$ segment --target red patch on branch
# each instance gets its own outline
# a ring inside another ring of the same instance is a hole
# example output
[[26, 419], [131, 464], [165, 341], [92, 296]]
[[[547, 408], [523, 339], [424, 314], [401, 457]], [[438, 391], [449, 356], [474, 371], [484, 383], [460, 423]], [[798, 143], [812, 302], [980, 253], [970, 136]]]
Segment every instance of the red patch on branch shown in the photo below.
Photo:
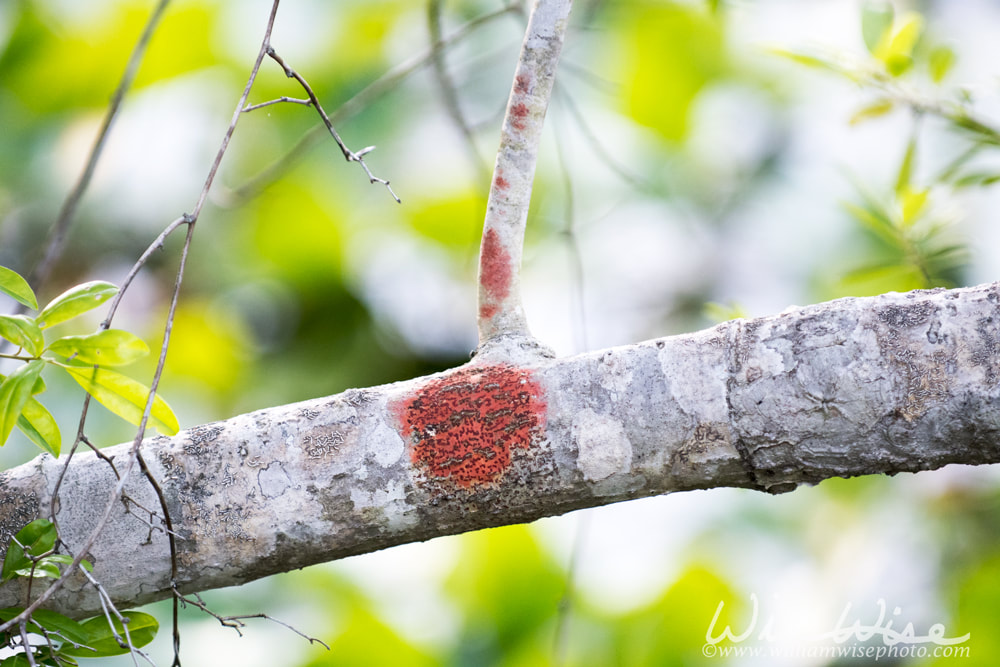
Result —
[[518, 130], [524, 130], [525, 126], [524, 120], [530, 113], [529, 107], [523, 103], [517, 103], [510, 108], [511, 125]]
[[391, 409], [400, 423], [402, 435], [411, 445], [411, 459], [415, 467], [428, 478], [466, 489], [498, 481], [511, 466], [512, 451], [519, 449], [528, 450], [544, 429], [546, 407], [541, 388], [529, 371], [504, 365], [462, 369], [430, 382]]
[[509, 186], [509, 182], [502, 176], [502, 171], [498, 169], [495, 175], [494, 182], [495, 188], [499, 190], [506, 190]]
[[496, 315], [499, 310], [499, 306], [496, 304], [489, 304], [485, 303], [479, 306], [479, 318], [488, 320], [492, 318]]
[[491, 302], [498, 302], [504, 300], [509, 294], [512, 275], [511, 256], [503, 246], [496, 231], [491, 228], [485, 232], [481, 249], [479, 279]]
[[516, 74], [514, 88], [515, 92], [519, 94], [526, 94], [529, 92], [530, 88], [531, 79], [529, 75], [525, 73]]

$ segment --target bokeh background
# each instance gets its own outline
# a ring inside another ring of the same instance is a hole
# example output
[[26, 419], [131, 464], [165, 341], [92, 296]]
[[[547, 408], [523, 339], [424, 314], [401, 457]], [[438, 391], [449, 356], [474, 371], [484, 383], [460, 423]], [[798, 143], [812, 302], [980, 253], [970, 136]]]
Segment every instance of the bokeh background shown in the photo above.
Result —
[[[934, 112], [916, 113], [901, 102], [908, 94], [1000, 121], [997, 62], [1000, 6], [986, 0], [899, 2], [881, 46], [866, 43], [862, 18], [886, 9], [847, 0], [577, 1], [546, 129], [528, 233], [522, 285], [533, 333], [564, 355], [702, 328], [732, 316], [775, 314], [790, 305], [885, 291], [994, 281], [1000, 273], [996, 145]], [[931, 473], [831, 481], [776, 498], [728, 488], [647, 499], [517, 526], [407, 545], [204, 595], [218, 614], [266, 613], [332, 645], [326, 652], [276, 624], [251, 620], [242, 637], [193, 608], [183, 612], [184, 665], [840, 665], [814, 651], [813, 636], [852, 624], [913, 627], [918, 635], [940, 622], [948, 638], [971, 633], [961, 665], [994, 664], [1000, 655], [1000, 478], [995, 467], [953, 467]], [[378, 146], [366, 161], [403, 199], [399, 206], [321, 135], [294, 162], [278, 162], [320, 122], [312, 109], [290, 103], [244, 114], [196, 230], [161, 391], [186, 427], [260, 408], [426, 374], [461, 364], [475, 345], [475, 266], [493, 152], [526, 17], [499, 0], [284, 0], [271, 43], [312, 85], [350, 147]], [[173, 0], [149, 47], [53, 275], [40, 289], [42, 301], [85, 279], [119, 281], [166, 223], [193, 207], [257, 52], [270, 5], [267, 0]], [[50, 227], [82, 167], [123, 68], [154, 2], [133, 0], [0, 0], [0, 264], [28, 275], [41, 254]], [[115, 324], [159, 343], [182, 239], [171, 237], [130, 290]], [[740, 646], [787, 649], [790, 655], [723, 657], [705, 650], [706, 634], [721, 601], [717, 631], [756, 629]], [[68, 434], [74, 431], [83, 397], [78, 388], [53, 378], [43, 400]], [[354, 107], [342, 106], [389, 71], [430, 53], [433, 34], [463, 36]], [[250, 102], [302, 94], [274, 63], [265, 60]], [[107, 446], [132, 438], [129, 425], [95, 407], [88, 422], [92, 440]], [[150, 651], [157, 664], [170, 664], [169, 607], [150, 607], [165, 625]], [[17, 434], [0, 452], [0, 467], [16, 466], [37, 452]], [[852, 76], [774, 50], [818, 54]], [[879, 664], [939, 664], [948, 659], [880, 659]], [[139, 363], [129, 373], [148, 382], [153, 365]], [[876, 636], [847, 645], [882, 645]], [[124, 658], [87, 664], [131, 664]]]

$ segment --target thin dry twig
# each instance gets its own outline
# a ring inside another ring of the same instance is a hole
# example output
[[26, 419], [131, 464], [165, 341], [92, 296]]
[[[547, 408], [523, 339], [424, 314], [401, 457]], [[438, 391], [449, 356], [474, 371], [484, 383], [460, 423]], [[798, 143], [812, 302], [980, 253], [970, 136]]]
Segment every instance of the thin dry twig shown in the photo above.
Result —
[[308, 82], [295, 70], [288, 65], [269, 44], [266, 50], [267, 55], [282, 67], [287, 77], [293, 78], [301, 85], [308, 96], [311, 104], [318, 112], [332, 138], [333, 137], [345, 158], [349, 162], [355, 162], [359, 164], [367, 175], [370, 183], [379, 183], [385, 186], [388, 191], [398, 204], [402, 202], [391, 188], [389, 180], [374, 176], [370, 169], [364, 161], [364, 156], [374, 150], [375, 146], [369, 146], [356, 152], [349, 149], [339, 135]]
[[[511, 1], [494, 11], [471, 20], [443, 39], [438, 45], [408, 59], [392, 68], [352, 97], [330, 114], [332, 123], [339, 123], [355, 115], [377, 99], [394, 89], [404, 80], [430, 63], [436, 52], [440, 53], [460, 42], [478, 28], [500, 17], [521, 11], [519, 2]], [[288, 152], [241, 185], [227, 192], [224, 204], [237, 205], [253, 198], [277, 180], [304, 156], [323, 136], [325, 128], [318, 126], [304, 134]]]
[[287, 623], [263, 613], [228, 616], [222, 616], [209, 609], [200, 596], [196, 593], [191, 597], [182, 595], [175, 588], [174, 592], [175, 598], [180, 600], [182, 604], [194, 606], [219, 621], [222, 626], [232, 628], [242, 637], [242, 628], [246, 627], [245, 620], [254, 619], [264, 619], [285, 627], [312, 643], [320, 644], [330, 651], [329, 645], [317, 638], [309, 636]]
[[444, 0], [428, 0], [427, 11], [428, 27], [431, 38], [432, 70], [440, 90], [445, 109], [463, 138], [470, 155], [470, 159], [482, 181], [486, 182], [489, 176], [487, 164], [477, 148], [475, 134], [461, 107], [456, 85], [446, 68], [442, 29], [442, 11]]
[[56, 262], [64, 250], [67, 235], [81, 199], [89, 185], [101, 155], [112, 126], [118, 114], [127, 91], [131, 87], [149, 43], [170, 0], [161, 0], [154, 9], [130, 55], [123, 75], [113, 94], [99, 131], [84, 167], [76, 183], [64, 202], [57, 219], [52, 228], [44, 255], [35, 268], [30, 282], [36, 290], [46, 282]]
[[[168, 226], [143, 254], [133, 267], [113, 302], [108, 316], [102, 324], [102, 328], [108, 327], [125, 290], [155, 250], [161, 248], [165, 238], [183, 225], [188, 228], [182, 250], [157, 365], [144, 411], [125, 466], [120, 472], [119, 480], [102, 515], [73, 560], [63, 571], [63, 576], [56, 580], [17, 616], [0, 625], [0, 632], [24, 622], [62, 587], [69, 576], [79, 569], [85, 554], [89, 552], [106, 525], [124, 492], [124, 486], [140, 456], [139, 450], [143, 440], [156, 392], [166, 360], [179, 293], [196, 222], [226, 151], [270, 43], [270, 37], [280, 0], [274, 0], [267, 23], [264, 38], [247, 83], [238, 103], [192, 213], [183, 215]], [[179, 637], [175, 630], [175, 651], [174, 666], [179, 665]], [[76, 443], [71, 451], [75, 451], [80, 441], [86, 414], [84, 409]], [[168, 523], [168, 538], [173, 541], [172, 532]], [[172, 558], [172, 568], [176, 571], [176, 558]], [[69, 465], [69, 456], [65, 468]]]

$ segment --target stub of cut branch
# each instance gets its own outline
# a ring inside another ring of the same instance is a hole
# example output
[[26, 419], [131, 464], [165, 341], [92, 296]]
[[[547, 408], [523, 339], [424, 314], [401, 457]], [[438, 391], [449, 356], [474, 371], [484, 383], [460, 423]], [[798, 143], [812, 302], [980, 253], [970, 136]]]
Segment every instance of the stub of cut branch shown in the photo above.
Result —
[[519, 278], [525, 230], [542, 129], [571, 7], [571, 0], [537, 0], [531, 13], [506, 110], [487, 208], [480, 253], [478, 303], [478, 324], [480, 347], [499, 336], [529, 336], [521, 299]]
[[[1000, 283], [965, 289], [926, 291], [830, 302], [753, 320], [732, 320], [708, 330], [556, 360], [537, 358], [523, 365], [476, 360], [445, 373], [264, 410], [145, 441], [142, 454], [160, 483], [177, 534], [178, 570], [172, 582], [168, 539], [120, 507], [87, 555], [110, 596], [124, 608], [171, 596], [173, 582], [184, 593], [231, 585], [320, 562], [438, 536], [537, 519], [577, 509], [670, 492], [731, 486], [778, 493], [831, 477], [929, 470], [951, 463], [1000, 463]], [[107, 463], [90, 454], [77, 454], [67, 472], [57, 505], [61, 539], [76, 552], [97, 520], [93, 498], [105, 498], [117, 482]], [[46, 456], [0, 474], [0, 544], [47, 509], [61, 463]], [[99, 597], [81, 574], [72, 576], [51, 602], [55, 608], [76, 617], [100, 612]], [[149, 486], [136, 470], [126, 481], [126, 494], [147, 508], [159, 506]], [[0, 607], [23, 605], [25, 589], [18, 581], [0, 585]], [[129, 445], [101, 450], [118, 461], [128, 457]]]

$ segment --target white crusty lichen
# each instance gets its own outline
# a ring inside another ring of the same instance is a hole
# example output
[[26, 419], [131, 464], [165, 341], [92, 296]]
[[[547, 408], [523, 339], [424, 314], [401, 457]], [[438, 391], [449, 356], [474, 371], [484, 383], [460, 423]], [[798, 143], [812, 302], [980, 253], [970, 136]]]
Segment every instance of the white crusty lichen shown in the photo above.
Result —
[[630, 471], [632, 459], [632, 447], [622, 424], [614, 418], [596, 413], [593, 409], [586, 408], [576, 415], [572, 423], [573, 438], [578, 450], [577, 466], [587, 481], [596, 482], [606, 479], [617, 473], [624, 473]]

